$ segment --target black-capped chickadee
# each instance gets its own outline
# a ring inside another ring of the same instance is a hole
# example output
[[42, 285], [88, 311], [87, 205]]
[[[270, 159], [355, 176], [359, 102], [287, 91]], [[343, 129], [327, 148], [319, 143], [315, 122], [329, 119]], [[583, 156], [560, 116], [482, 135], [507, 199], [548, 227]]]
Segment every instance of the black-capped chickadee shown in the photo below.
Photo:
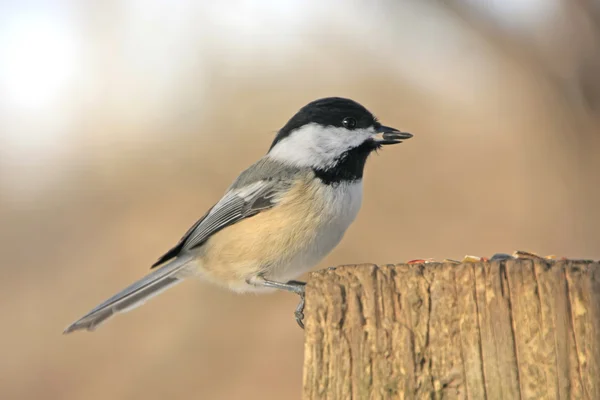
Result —
[[[238, 292], [261, 291], [280, 289], [300, 294], [303, 299], [304, 282], [290, 281], [314, 266], [338, 244], [358, 213], [362, 200], [362, 180], [365, 163], [370, 153], [384, 145], [400, 143], [413, 135], [383, 125], [363, 106], [352, 100], [333, 97], [313, 101], [298, 111], [277, 134], [267, 154], [240, 174], [221, 199], [187, 231], [180, 241], [153, 265], [154, 271], [99, 305], [67, 328], [64, 333], [82, 329], [92, 330], [115, 313], [128, 311], [186, 278], [196, 276]], [[301, 324], [303, 300], [296, 313]]]

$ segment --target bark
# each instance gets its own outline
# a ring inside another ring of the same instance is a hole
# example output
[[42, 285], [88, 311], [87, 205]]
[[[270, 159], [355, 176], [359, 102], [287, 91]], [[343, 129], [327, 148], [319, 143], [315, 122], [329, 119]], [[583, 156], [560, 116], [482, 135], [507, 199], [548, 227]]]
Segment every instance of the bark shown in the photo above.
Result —
[[303, 399], [600, 399], [600, 263], [588, 261], [509, 260], [480, 263], [453, 264], [449, 263], [345, 266], [312, 273], [306, 288], [305, 330], [305, 355], [303, 389]]

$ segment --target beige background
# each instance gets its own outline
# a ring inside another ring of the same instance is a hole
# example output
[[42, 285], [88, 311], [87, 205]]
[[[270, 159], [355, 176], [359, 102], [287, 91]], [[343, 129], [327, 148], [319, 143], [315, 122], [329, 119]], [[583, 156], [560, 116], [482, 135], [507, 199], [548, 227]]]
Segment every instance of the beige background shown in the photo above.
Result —
[[384, 123], [413, 133], [415, 137], [402, 145], [386, 149], [367, 163], [363, 209], [338, 248], [318, 266], [368, 262], [392, 263], [418, 258], [460, 258], [466, 254], [487, 255], [521, 249], [540, 253], [599, 259], [600, 36], [597, 1], [507, 1], [503, 2], [441, 1], [316, 2], [284, 1], [161, 2], [156, 0], [122, 2], [0, 3], [0, 317], [0, 399], [295, 399], [301, 392], [303, 333], [292, 320], [297, 297], [284, 293], [240, 296], [196, 281], [183, 284], [129, 314], [115, 318], [94, 333], [60, 334], [69, 323], [137, 278], [214, 203], [239, 172], [266, 152], [275, 132], [304, 104], [319, 97], [335, 95], [354, 98], [372, 110]]

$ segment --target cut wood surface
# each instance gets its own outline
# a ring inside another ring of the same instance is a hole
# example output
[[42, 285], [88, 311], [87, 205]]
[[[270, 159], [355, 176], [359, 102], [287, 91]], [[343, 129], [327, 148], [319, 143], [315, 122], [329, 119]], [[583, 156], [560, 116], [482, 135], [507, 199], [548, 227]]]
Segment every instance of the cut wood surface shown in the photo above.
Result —
[[434, 263], [411, 265], [351, 265], [312, 273], [306, 286], [305, 333], [305, 355], [303, 389], [303, 399], [600, 399], [600, 264], [589, 261], [508, 260], [477, 263]]

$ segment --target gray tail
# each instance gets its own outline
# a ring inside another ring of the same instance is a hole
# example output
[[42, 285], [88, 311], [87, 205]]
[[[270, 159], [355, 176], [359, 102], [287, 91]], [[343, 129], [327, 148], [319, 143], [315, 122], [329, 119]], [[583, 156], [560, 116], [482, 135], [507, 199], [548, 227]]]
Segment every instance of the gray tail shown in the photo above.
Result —
[[92, 332], [96, 327], [115, 314], [128, 311], [143, 304], [149, 299], [181, 281], [182, 280], [176, 276], [190, 260], [190, 258], [180, 257], [154, 271], [144, 277], [102, 303], [65, 329], [63, 333], [66, 334], [78, 330], [85, 329]]

